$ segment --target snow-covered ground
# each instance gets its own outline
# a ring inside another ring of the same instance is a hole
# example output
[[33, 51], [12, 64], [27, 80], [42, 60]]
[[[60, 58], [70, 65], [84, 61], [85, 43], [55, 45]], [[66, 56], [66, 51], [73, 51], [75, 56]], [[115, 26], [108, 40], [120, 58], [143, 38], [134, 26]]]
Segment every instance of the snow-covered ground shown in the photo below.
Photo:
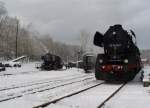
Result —
[[[40, 100], [40, 98], [46, 96], [43, 94], [46, 94], [50, 92], [47, 90], [53, 87], [58, 86], [64, 83], [65, 84], [70, 82], [70, 81], [74, 82], [80, 80], [82, 80], [86, 78], [95, 77], [91, 74], [86, 75], [83, 71], [84, 70], [73, 68], [65, 70], [49, 71], [41, 71], [35, 68], [35, 63], [31, 63], [29, 64], [25, 64], [20, 68], [7, 68], [7, 70], [2, 73], [1, 72], [0, 81], [0, 100], [2, 100], [13, 97], [22, 96], [19, 98], [17, 98], [9, 100], [4, 102], [0, 102], [0, 108], [31, 108], [29, 107], [33, 106], [34, 100]], [[43, 90], [43, 92], [41, 93], [35, 93], [41, 91]], [[5, 75], [9, 73], [10, 75]], [[82, 85], [78, 86], [79, 87]], [[31, 94], [34, 93], [33, 95]]]
[[[41, 71], [35, 68], [35, 63], [28, 63], [30, 64], [25, 64], [20, 68], [7, 68], [7, 70], [1, 73], [0, 74], [0, 108], [30, 108], [37, 105], [44, 103], [67, 94], [75, 92], [91, 86], [91, 85], [95, 85], [103, 82], [104, 81], [96, 81], [94, 77], [94, 73], [89, 74], [85, 74], [83, 70], [74, 68], [54, 71]], [[140, 80], [140, 74], [138, 74], [134, 80], [130, 82], [116, 95], [108, 102], [105, 104], [104, 108], [134, 108], [132, 107], [139, 108], [149, 108], [150, 104], [150, 87], [143, 87], [143, 85], [141, 81]], [[49, 108], [95, 108], [119, 87], [122, 85], [120, 84], [110, 84], [106, 83], [108, 84], [102, 84], [94, 88], [88, 90], [67, 98], [61, 100], [54, 104], [51, 104], [46, 107]], [[147, 73], [143, 73], [146, 74], [150, 71], [150, 67], [145, 67], [144, 70]], [[2, 101], [6, 99], [8, 101]]]
[[49, 105], [47, 108], [97, 108], [100, 104], [102, 102], [109, 96], [119, 87], [122, 85], [118, 84], [103, 84], [105, 85], [101, 85], [97, 87], [84, 92], [77, 95], [73, 96], [69, 98], [67, 98], [58, 102], [59, 103]]
[[[135, 78], [134, 80], [130, 82], [116, 95], [107, 103], [106, 102], [105, 108], [149, 108], [150, 106], [150, 91], [149, 93], [150, 88], [143, 87], [142, 83], [140, 79], [140, 72]], [[146, 67], [144, 70], [146, 69], [148, 71], [144, 71], [146, 72], [150, 71], [150, 67]]]
[[[35, 82], [39, 81], [53, 78], [55, 79], [60, 77], [64, 77], [74, 75], [79, 75], [83, 74], [83, 71], [82, 70], [78, 70], [80, 71], [79, 73], [77, 69], [74, 68], [70, 70], [68, 69], [69, 70], [53, 71], [41, 71], [35, 68], [35, 63], [28, 63], [30, 64], [25, 64], [20, 68], [7, 68], [6, 71], [1, 72], [0, 81], [0, 88], [9, 86], [22, 84], [27, 83]], [[5, 74], [9, 74], [8, 73], [12, 75], [7, 75]]]
[[[104, 108], [149, 108], [150, 104], [150, 88], [144, 88], [141, 81], [141, 73], [139, 73], [134, 79], [134, 80], [130, 82], [116, 95], [108, 102], [102, 107]], [[109, 96], [119, 85], [115, 84], [108, 84], [106, 85], [97, 87], [89, 90], [85, 92], [78, 95], [67, 98], [58, 102], [59, 103], [49, 105], [47, 108], [95, 108], [99, 106], [101, 102]], [[147, 73], [144, 74], [150, 73], [150, 67], [147, 67], [143, 70], [147, 69], [146, 70]]]

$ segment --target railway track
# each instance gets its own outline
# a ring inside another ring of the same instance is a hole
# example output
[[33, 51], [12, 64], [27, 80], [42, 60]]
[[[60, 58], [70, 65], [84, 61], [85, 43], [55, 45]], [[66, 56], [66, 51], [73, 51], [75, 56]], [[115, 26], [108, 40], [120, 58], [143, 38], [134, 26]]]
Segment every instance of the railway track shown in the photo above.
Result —
[[60, 81], [72, 78], [76, 78], [86, 76], [88, 75], [77, 75], [79, 74], [75, 75], [72, 77], [72, 75], [69, 75], [61, 77], [54, 78], [41, 80], [29, 82], [27, 83], [22, 83], [17, 85], [13, 85], [6, 87], [0, 87], [0, 91], [10, 90], [13, 89], [27, 87], [37, 85], [43, 84], [47, 83]]
[[47, 106], [53, 103], [55, 104], [57, 102], [66, 98], [79, 94], [93, 88], [101, 85], [105, 83], [103, 82], [97, 84], [93, 84], [87, 87], [81, 89], [74, 92], [72, 92], [66, 95], [61, 96], [57, 98], [52, 99], [52, 100], [41, 104], [36, 106], [31, 107], [34, 108], [42, 108]]
[[[37, 104], [31, 106], [34, 108], [40, 108], [45, 107], [53, 103], [54, 104], [58, 104], [56, 103], [64, 99], [68, 99], [70, 97], [75, 96], [79, 94], [81, 94], [93, 88], [104, 85], [106, 86], [105, 82], [101, 82], [95, 83], [96, 82], [93, 74], [84, 75], [78, 74], [75, 75], [77, 76], [67, 75], [67, 77], [60, 77], [58, 78], [41, 80], [33, 82], [21, 84], [19, 85], [15, 85], [8, 87], [0, 88], [0, 102], [4, 102], [9, 100], [14, 99], [20, 100], [20, 97], [22, 97], [25, 95], [32, 95], [33, 97], [37, 95], [43, 96], [40, 98], [44, 100], [44, 99], [47, 101], [40, 101], [43, 103]], [[125, 84], [123, 84], [116, 89], [108, 96], [101, 100], [102, 101], [98, 106], [97, 104], [97, 108], [103, 108], [107, 102], [125, 86]], [[75, 87], [70, 87], [73, 85]]]
[[[103, 82], [100, 82], [102, 83], [92, 85], [88, 87], [75, 92], [70, 93], [66, 95], [62, 96], [58, 98], [56, 98], [52, 100], [39, 105], [32, 107], [35, 108], [41, 108], [46, 107], [51, 104], [58, 104], [56, 103], [64, 99], [68, 98], [72, 96], [74, 96], [81, 93], [86, 92], [86, 91], [96, 87], [105, 85], [107, 83]], [[114, 94], [116, 94], [127, 84], [122, 84], [122, 85], [118, 87], [118, 88], [113, 91], [113, 93], [112, 93], [103, 100], [97, 108], [101, 108], [104, 107], [104, 106], [106, 103], [107, 102], [114, 96], [116, 95]]]
[[102, 102], [100, 104], [97, 108], [104, 108], [105, 104], [113, 97], [127, 84], [125, 83], [123, 84], [116, 90], [109, 96]]
[[6, 101], [12, 99], [18, 98], [23, 96], [26, 95], [33, 94], [39, 92], [37, 93], [48, 91], [46, 90], [51, 90], [56, 88], [64, 86], [69, 85], [80, 82], [93, 79], [94, 78], [93, 75], [85, 75], [83, 76], [70, 78], [63, 80], [65, 79], [55, 81], [50, 83], [46, 82], [46, 84], [38, 86], [25, 89], [24, 88], [18, 91], [14, 90], [16, 91], [15, 93], [13, 88], [12, 92], [6, 93], [7, 92], [7, 89], [3, 90], [5, 91], [4, 93], [0, 95], [0, 102]]

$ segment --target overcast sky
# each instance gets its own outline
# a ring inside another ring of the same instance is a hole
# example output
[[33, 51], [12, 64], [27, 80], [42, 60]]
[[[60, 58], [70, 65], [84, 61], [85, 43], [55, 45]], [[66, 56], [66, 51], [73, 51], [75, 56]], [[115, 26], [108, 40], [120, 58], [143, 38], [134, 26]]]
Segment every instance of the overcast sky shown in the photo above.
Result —
[[75, 43], [77, 40], [77, 36], [78, 38], [80, 30], [85, 30], [89, 32], [92, 38], [96, 30], [98, 30], [102, 32], [102, 33], [111, 25], [118, 23], [122, 24], [125, 28], [132, 29], [134, 30], [137, 36], [137, 38], [138, 44], [140, 48], [150, 48], [150, 0], [0, 0], [6, 3], [5, 4], [10, 16], [18, 16], [20, 20], [21, 19], [24, 24], [27, 24], [32, 23], [36, 29], [42, 33], [48, 33], [56, 40], [57, 40], [69, 43]]

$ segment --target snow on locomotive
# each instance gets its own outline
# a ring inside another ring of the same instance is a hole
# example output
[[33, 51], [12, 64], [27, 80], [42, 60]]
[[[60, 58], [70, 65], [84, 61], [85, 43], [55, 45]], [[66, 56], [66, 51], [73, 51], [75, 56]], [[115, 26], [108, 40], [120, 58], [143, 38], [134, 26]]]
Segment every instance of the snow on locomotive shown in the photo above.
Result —
[[136, 36], [132, 30], [130, 30], [130, 33], [123, 29], [121, 25], [117, 24], [118, 25], [110, 26], [110, 28], [103, 34], [102, 34], [98, 32], [95, 33], [94, 39], [94, 43], [96, 46], [103, 47], [104, 49], [104, 54], [98, 54], [97, 56], [95, 70], [95, 76], [99, 81], [99, 79], [109, 81], [115, 80], [116, 81], [127, 81], [132, 80], [142, 67], [139, 49], [138, 48], [136, 45], [136, 42], [137, 41], [133, 42], [134, 38], [136, 40]]
[[48, 53], [43, 56], [41, 58], [43, 62], [41, 66], [41, 70], [54, 70], [61, 69], [63, 67], [63, 63], [61, 58], [59, 56]]

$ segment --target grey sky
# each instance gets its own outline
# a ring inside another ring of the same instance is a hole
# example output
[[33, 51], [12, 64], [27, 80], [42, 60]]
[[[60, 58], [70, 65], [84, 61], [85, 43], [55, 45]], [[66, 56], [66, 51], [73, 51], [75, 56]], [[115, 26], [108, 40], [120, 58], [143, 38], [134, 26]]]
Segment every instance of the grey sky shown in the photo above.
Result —
[[57, 40], [69, 43], [75, 43], [77, 40], [78, 35], [80, 30], [85, 30], [89, 32], [90, 32], [92, 38], [96, 30], [103, 32], [107, 29], [110, 25], [118, 23], [123, 24], [124, 27], [133, 29], [135, 32], [137, 36], [138, 45], [142, 48], [150, 48], [150, 35], [149, 37], [150, 31], [150, 25], [149, 21], [150, 17], [150, 0], [0, 0], [6, 3], [6, 8], [7, 8], [10, 15], [13, 16], [17, 16], [22, 20], [24, 24], [32, 23], [36, 29], [42, 33], [48, 33], [56, 40]]

